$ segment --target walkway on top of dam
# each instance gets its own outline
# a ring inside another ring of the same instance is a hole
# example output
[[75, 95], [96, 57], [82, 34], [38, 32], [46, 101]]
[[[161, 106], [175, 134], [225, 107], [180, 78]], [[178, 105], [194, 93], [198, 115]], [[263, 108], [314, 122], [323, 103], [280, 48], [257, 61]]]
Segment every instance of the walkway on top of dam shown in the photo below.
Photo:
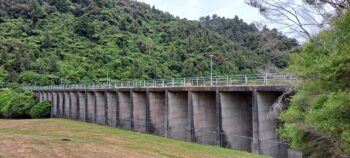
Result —
[[251, 87], [258, 87], [269, 90], [274, 89], [284, 89], [295, 83], [296, 79], [295, 75], [291, 74], [281, 74], [271, 73], [269, 74], [260, 74], [238, 75], [224, 76], [202, 77], [175, 78], [169, 79], [142, 80], [138, 80], [115, 82], [96, 83], [82, 84], [63, 84], [59, 85], [39, 86], [26, 86], [25, 89], [30, 90], [54, 90], [77, 89], [85, 90], [88, 89], [119, 89], [128, 88], [126, 89], [135, 88], [172, 88], [195, 88], [206, 89], [210, 90], [214, 88], [220, 87], [222, 89], [235, 87], [236, 88], [241, 88], [244, 90]]

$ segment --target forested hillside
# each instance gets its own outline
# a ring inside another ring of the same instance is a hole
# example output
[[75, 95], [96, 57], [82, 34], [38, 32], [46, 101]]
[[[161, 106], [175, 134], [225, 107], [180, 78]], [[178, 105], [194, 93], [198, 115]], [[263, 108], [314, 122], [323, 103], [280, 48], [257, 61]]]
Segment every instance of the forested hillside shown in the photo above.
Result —
[[265, 26], [259, 29], [257, 27], [255, 24], [247, 24], [241, 19], [237, 16], [233, 19], [227, 19], [223, 17], [219, 17], [216, 15], [211, 16], [213, 17], [208, 16], [200, 18], [200, 23], [205, 27], [218, 33], [226, 38], [231, 40], [238, 44], [242, 47], [259, 55], [260, 61], [270, 62], [270, 64], [263, 65], [266, 67], [259, 67], [266, 71], [270, 69], [277, 68], [283, 68], [287, 66], [289, 60], [289, 56], [290, 52], [297, 48], [298, 45], [296, 39], [291, 39], [280, 33], [275, 29], [270, 30]]
[[260, 30], [254, 25], [248, 25], [238, 18], [232, 19], [225, 19], [214, 16], [197, 21], [191, 21], [178, 18], [142, 3], [124, 0], [0, 0], [0, 87], [10, 82], [42, 85], [64, 83], [80, 83], [105, 81], [108, 71], [112, 80], [141, 79], [209, 75], [209, 54], [216, 55], [214, 71], [217, 75], [221, 74], [254, 73], [258, 71], [268, 71], [286, 66], [289, 53], [299, 46], [297, 42], [282, 35], [275, 30], [264, 29]]

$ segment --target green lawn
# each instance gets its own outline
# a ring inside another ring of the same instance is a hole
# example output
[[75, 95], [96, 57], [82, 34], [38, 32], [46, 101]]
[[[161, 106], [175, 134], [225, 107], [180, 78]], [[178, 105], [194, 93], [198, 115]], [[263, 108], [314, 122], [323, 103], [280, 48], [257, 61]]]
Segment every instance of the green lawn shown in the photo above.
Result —
[[75, 121], [60, 119], [34, 120], [0, 120], [0, 158], [15, 157], [44, 157], [42, 158], [51, 157], [146, 157], [196, 157], [200, 158], [205, 157], [221, 157], [244, 158], [256, 158], [263, 157], [243, 152], [225, 149], [217, 147], [196, 144], [160, 137], [119, 129], [96, 125]]

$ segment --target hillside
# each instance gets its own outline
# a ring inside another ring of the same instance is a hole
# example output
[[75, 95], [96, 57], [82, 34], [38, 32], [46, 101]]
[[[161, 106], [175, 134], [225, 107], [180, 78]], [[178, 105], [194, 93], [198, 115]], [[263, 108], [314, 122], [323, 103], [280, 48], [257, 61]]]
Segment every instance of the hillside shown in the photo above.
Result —
[[[0, 87], [9, 82], [14, 82], [39, 85], [65, 83], [81, 83], [106, 81], [108, 71], [112, 80], [163, 78], [191, 76], [209, 76], [209, 54], [214, 54], [217, 58], [215, 59], [214, 74], [227, 74], [250, 73], [277, 67], [282, 68], [287, 65], [288, 54], [298, 45], [295, 40], [286, 38], [277, 32], [266, 29], [261, 31], [254, 26], [247, 24], [240, 20], [227, 20], [230, 24], [217, 27], [212, 25], [217, 20], [197, 21], [191, 21], [178, 18], [142, 3], [124, 0], [7, 0], [0, 0]], [[240, 30], [241, 38], [233, 38], [224, 30]], [[271, 44], [268, 39], [272, 39], [276, 44]], [[271, 37], [263, 36], [271, 33]], [[243, 27], [233, 27], [236, 24]]]

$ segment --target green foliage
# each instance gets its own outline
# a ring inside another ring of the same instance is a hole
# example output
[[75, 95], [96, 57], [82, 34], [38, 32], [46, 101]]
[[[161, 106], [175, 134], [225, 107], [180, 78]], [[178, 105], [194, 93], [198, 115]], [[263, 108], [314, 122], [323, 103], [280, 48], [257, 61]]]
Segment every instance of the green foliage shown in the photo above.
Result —
[[[243, 60], [242, 66], [249, 65], [251, 69], [256, 69], [257, 66], [263, 69], [273, 68], [271, 67], [283, 68], [288, 65], [289, 57], [290, 52], [294, 52], [298, 47], [298, 43], [295, 39], [291, 39], [282, 34], [275, 29], [270, 30], [264, 25], [260, 30], [255, 24], [247, 24], [241, 19], [237, 16], [232, 19], [227, 19], [223, 17], [218, 17], [216, 14], [211, 17], [200, 17], [200, 23], [204, 26], [208, 28], [237, 43], [248, 51], [249, 54], [252, 51], [255, 55]], [[249, 64], [252, 60], [256, 63]], [[245, 57], [244, 55], [241, 57]]]
[[6, 83], [5, 78], [6, 80], [7, 74], [8, 76], [6, 69], [5, 71], [3, 67], [0, 67], [0, 88], [4, 88]]
[[280, 131], [282, 137], [290, 143], [294, 148], [299, 149], [311, 157], [346, 157], [350, 156], [350, 140], [349, 136], [350, 130], [350, 55], [350, 12], [347, 12], [344, 16], [336, 20], [332, 27], [309, 41], [300, 53], [292, 56], [292, 62], [289, 70], [297, 73], [301, 80], [299, 91], [292, 99], [288, 110], [279, 117], [286, 122], [285, 126]]
[[0, 112], [2, 117], [9, 118], [27, 118], [29, 117], [29, 113], [31, 109], [36, 103], [36, 97], [34, 93], [27, 91], [26, 91], [22, 93], [18, 93], [15, 91], [11, 90], [7, 90], [5, 91], [0, 93]]
[[47, 101], [43, 101], [45, 102], [41, 102], [35, 105], [35, 106], [31, 108], [30, 113], [31, 118], [49, 118], [51, 113], [51, 102]]
[[[260, 31], [253, 25], [249, 25], [240, 20], [219, 19], [221, 24], [229, 23], [229, 29], [225, 29], [228, 25], [221, 25], [217, 27], [211, 27], [219, 18], [205, 22], [192, 21], [176, 18], [169, 14], [162, 12], [143, 3], [124, 0], [34, 0], [27, 1], [19, 0], [12, 1], [0, 1], [0, 6], [4, 6], [0, 11], [1, 16], [0, 25], [0, 67], [7, 72], [0, 71], [0, 82], [14, 82], [31, 85], [41, 85], [66, 83], [102, 82], [106, 80], [108, 68], [110, 79], [114, 81], [136, 79], [165, 78], [189, 76], [209, 76], [208, 66], [210, 61], [209, 54], [213, 54], [217, 56], [214, 62], [214, 75], [245, 73], [254, 73], [258, 70], [266, 70], [272, 65], [283, 67], [287, 65], [285, 55], [298, 44], [293, 40], [281, 35], [276, 31], [264, 30]], [[238, 31], [226, 37], [224, 31]], [[273, 42], [263, 42], [267, 40]]]

